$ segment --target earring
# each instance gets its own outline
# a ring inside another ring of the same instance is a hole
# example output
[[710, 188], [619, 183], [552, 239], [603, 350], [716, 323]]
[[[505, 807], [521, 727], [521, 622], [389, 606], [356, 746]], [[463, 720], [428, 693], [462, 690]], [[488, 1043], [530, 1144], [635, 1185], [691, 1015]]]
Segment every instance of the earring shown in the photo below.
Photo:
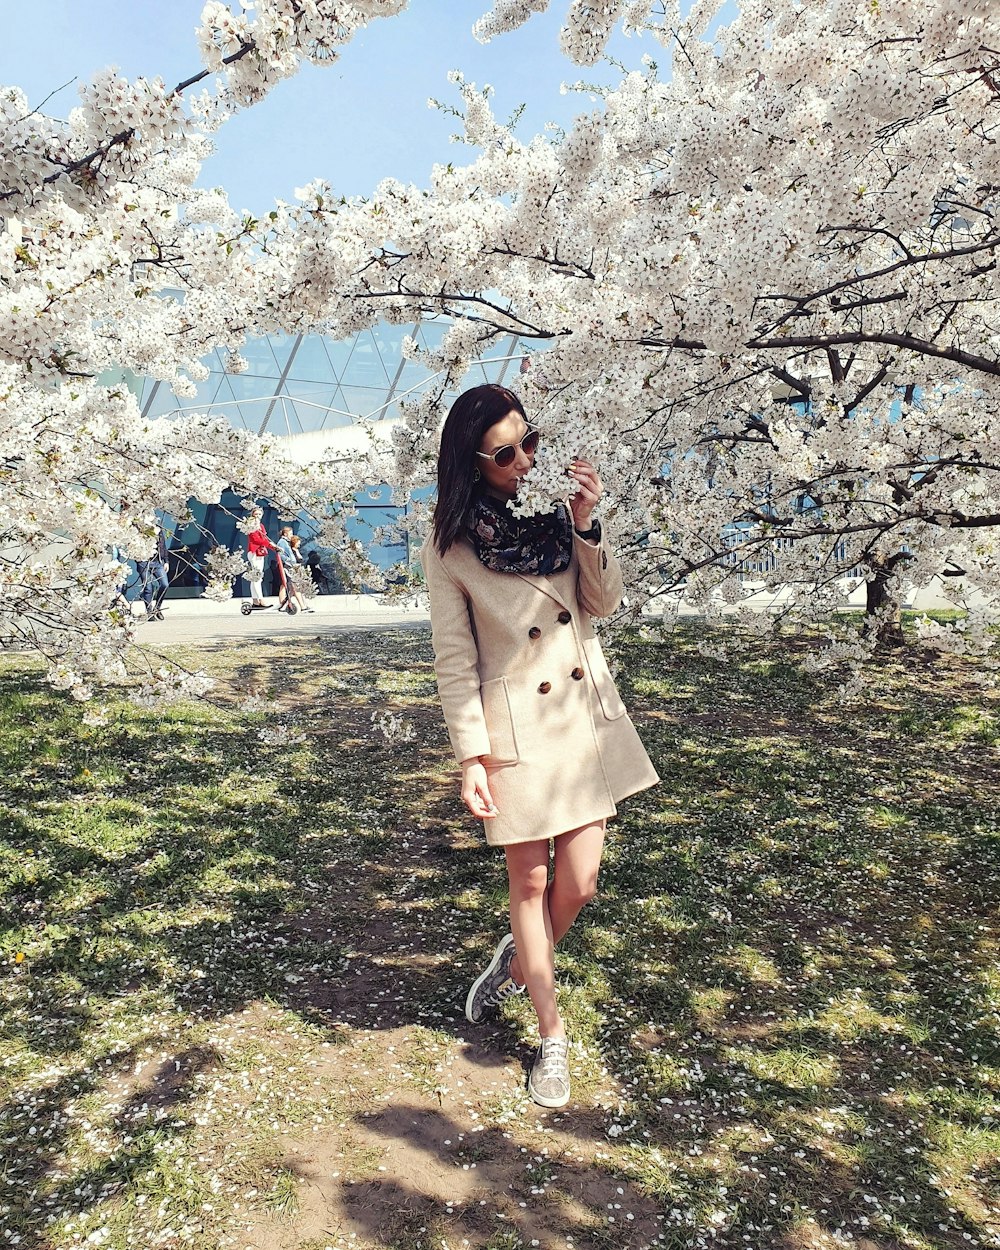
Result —
[[472, 481], [477, 482], [481, 479], [481, 474], [480, 470], [477, 465], [474, 470]]

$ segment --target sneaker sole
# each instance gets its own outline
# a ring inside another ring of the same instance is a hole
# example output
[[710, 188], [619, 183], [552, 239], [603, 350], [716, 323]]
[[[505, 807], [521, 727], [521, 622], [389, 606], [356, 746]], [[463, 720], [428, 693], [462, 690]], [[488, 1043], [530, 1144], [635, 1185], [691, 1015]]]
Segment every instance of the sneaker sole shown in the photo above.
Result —
[[497, 968], [512, 935], [507, 934], [501, 941], [496, 948], [493, 958], [488, 966], [473, 984], [468, 993], [465, 1005], [465, 1014], [468, 1021], [474, 1024], [481, 1023], [482, 1017], [476, 1019], [472, 1014], [472, 1006], [476, 992], [484, 982]]

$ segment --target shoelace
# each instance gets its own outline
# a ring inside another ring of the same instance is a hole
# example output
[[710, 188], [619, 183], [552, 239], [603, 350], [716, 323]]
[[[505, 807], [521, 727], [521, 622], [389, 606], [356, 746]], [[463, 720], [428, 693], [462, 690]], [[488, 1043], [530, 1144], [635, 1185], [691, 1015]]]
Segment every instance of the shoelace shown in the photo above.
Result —
[[504, 981], [485, 999], [486, 1005], [494, 1005], [498, 1004], [508, 996], [521, 993], [525, 987], [517, 985], [511, 976]]
[[540, 1076], [541, 1081], [558, 1078], [565, 1078], [568, 1064], [568, 1039], [562, 1038], [549, 1038], [542, 1041], [542, 1062]]

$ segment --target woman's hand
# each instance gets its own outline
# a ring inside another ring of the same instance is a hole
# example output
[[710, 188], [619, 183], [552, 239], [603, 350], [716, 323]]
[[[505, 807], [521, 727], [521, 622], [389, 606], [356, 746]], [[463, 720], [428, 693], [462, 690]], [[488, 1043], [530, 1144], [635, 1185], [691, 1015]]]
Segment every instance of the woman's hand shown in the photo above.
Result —
[[493, 819], [498, 813], [490, 793], [486, 768], [476, 756], [462, 761], [462, 775], [461, 798], [472, 815], [479, 819]]
[[571, 478], [579, 484], [579, 488], [571, 497], [569, 503], [573, 518], [574, 527], [584, 532], [591, 527], [591, 514], [602, 496], [603, 487], [596, 469], [588, 460], [577, 459], [572, 462], [569, 471]]

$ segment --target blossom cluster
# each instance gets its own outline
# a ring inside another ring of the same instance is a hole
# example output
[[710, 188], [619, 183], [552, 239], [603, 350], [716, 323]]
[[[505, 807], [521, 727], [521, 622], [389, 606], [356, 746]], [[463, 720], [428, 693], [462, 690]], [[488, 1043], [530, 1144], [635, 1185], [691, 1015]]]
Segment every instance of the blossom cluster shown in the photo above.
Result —
[[[997, 336], [994, 281], [1000, 172], [995, 118], [1000, 68], [991, 5], [950, 0], [873, 6], [848, 0], [829, 7], [746, 0], [734, 22], [713, 30], [721, 5], [707, 0], [682, 15], [678, 5], [573, 4], [563, 43], [580, 63], [590, 62], [616, 20], [629, 29], [652, 29], [672, 51], [672, 78], [662, 82], [653, 65], [627, 75], [561, 139], [523, 141], [492, 116], [489, 94], [454, 76], [465, 110], [465, 139], [482, 150], [467, 167], [436, 167], [428, 189], [383, 182], [373, 200], [329, 210], [330, 190], [288, 211], [322, 256], [323, 323], [347, 333], [363, 318], [443, 315], [465, 324], [448, 334], [433, 365], [461, 377], [468, 361], [511, 332], [549, 345], [522, 379], [522, 399], [546, 436], [536, 469], [522, 487], [518, 510], [539, 509], [566, 495], [566, 453], [595, 458], [608, 486], [604, 509], [625, 555], [632, 615], [646, 614], [657, 595], [683, 596], [710, 615], [737, 610], [751, 594], [781, 595], [774, 619], [825, 620], [866, 586], [874, 623], [911, 590], [935, 584], [973, 612], [975, 638], [989, 641], [980, 626], [1000, 609], [996, 530], [1000, 515]], [[426, 398], [406, 411], [394, 481], [401, 495], [427, 479], [442, 409]], [[545, 6], [532, 0], [500, 0], [476, 28], [483, 40], [513, 28]], [[378, 260], [346, 275], [343, 258], [374, 254]]]
[[[313, 500], [323, 481], [286, 461], [274, 441], [235, 430], [226, 421], [190, 416], [178, 421], [145, 419], [136, 400], [139, 378], [155, 378], [190, 399], [208, 373], [202, 358], [221, 345], [231, 373], [246, 369], [239, 349], [267, 306], [275, 268], [260, 253], [259, 222], [231, 210], [224, 192], [193, 187], [213, 131], [235, 110], [258, 99], [303, 61], [329, 61], [370, 19], [399, 12], [405, 0], [357, 0], [351, 5], [264, 0], [236, 14], [213, 0], [203, 10], [198, 38], [206, 70], [172, 90], [159, 79], [127, 79], [111, 68], [80, 87], [80, 103], [63, 122], [40, 115], [17, 87], [0, 88], [0, 584], [0, 646], [32, 650], [46, 659], [57, 684], [79, 698], [90, 697], [93, 681], [124, 679], [135, 644], [133, 623], [118, 594], [132, 563], [154, 554], [157, 518], [186, 522], [191, 501], [218, 502], [228, 488], [294, 512]], [[214, 555], [209, 594], [223, 594], [241, 561]], [[178, 689], [172, 679], [153, 671], [141, 695]], [[287, 300], [282, 315], [302, 316]], [[289, 289], [287, 267], [276, 285]], [[189, 88], [211, 79], [198, 96]]]

